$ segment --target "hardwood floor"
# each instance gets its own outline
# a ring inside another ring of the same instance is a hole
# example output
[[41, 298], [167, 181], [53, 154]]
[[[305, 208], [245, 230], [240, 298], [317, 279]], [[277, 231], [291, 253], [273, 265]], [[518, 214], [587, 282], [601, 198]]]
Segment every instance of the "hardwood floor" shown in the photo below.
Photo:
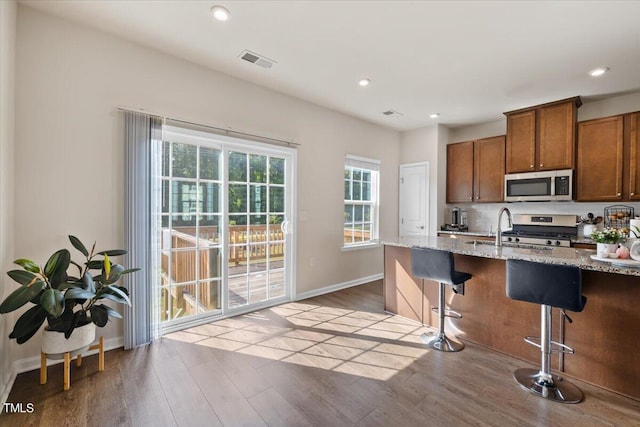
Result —
[[87, 357], [79, 368], [72, 364], [71, 390], [62, 392], [62, 365], [50, 366], [48, 384], [39, 386], [39, 372], [33, 371], [19, 375], [8, 399], [11, 403], [34, 403], [32, 414], [1, 414], [1, 426], [54, 426], [71, 425], [106, 426], [354, 426], [480, 425], [497, 426], [640, 426], [640, 402], [576, 381], [587, 397], [579, 405], [566, 405], [546, 401], [525, 391], [512, 379], [511, 372], [526, 363], [469, 343], [461, 353], [444, 353], [426, 350], [420, 343], [419, 336], [426, 329], [419, 324], [382, 312], [382, 283], [373, 283], [193, 328], [166, 336], [151, 345], [131, 351], [116, 350], [106, 353], [106, 371], [97, 372], [97, 356]]

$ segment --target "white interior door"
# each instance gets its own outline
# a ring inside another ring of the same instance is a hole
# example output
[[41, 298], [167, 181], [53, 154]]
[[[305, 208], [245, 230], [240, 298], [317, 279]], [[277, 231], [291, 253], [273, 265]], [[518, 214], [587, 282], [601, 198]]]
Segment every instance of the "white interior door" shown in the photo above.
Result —
[[399, 209], [399, 233], [401, 237], [408, 236], [424, 236], [428, 235], [428, 211], [429, 189], [428, 181], [429, 171], [429, 162], [422, 162], [416, 163], [400, 165]]

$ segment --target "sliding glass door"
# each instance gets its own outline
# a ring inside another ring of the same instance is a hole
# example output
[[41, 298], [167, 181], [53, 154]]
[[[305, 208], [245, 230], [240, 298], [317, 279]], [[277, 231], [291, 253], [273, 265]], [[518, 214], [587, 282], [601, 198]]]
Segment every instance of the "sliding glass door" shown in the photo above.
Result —
[[166, 127], [164, 133], [161, 154], [161, 173], [154, 181], [158, 187], [155, 212], [161, 225], [154, 257], [160, 271], [160, 310], [163, 329], [170, 330], [239, 312], [247, 311], [289, 300], [291, 293], [293, 246], [290, 219], [293, 202], [292, 180], [295, 157], [293, 150], [178, 128]]

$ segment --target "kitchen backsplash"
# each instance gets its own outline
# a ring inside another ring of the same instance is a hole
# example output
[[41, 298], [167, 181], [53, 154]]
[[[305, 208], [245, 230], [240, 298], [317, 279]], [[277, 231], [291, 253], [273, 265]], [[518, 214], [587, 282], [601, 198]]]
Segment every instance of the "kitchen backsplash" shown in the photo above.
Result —
[[[616, 205], [621, 205], [633, 207], [635, 215], [640, 216], [640, 203], [618, 202], [620, 203], [587, 203], [565, 202], [518, 202], [516, 203], [474, 204], [446, 205], [445, 217], [449, 223], [451, 216], [451, 209], [455, 206], [467, 212], [467, 223], [470, 231], [485, 231], [493, 233], [496, 231], [497, 222], [497, 214], [500, 208], [505, 206], [510, 210], [512, 214], [567, 214], [581, 216], [585, 216], [590, 212], [597, 216], [603, 216], [605, 207]], [[578, 231], [580, 236], [584, 235], [581, 225]]]

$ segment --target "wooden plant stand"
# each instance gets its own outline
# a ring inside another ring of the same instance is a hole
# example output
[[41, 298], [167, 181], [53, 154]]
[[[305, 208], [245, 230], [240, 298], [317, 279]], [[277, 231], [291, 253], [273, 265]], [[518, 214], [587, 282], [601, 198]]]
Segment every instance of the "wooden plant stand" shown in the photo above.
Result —
[[[64, 373], [63, 388], [65, 392], [70, 389], [70, 371], [71, 353], [67, 351], [64, 355]], [[98, 343], [90, 346], [88, 350], [99, 349], [98, 371], [104, 371], [104, 337], [99, 337]], [[40, 382], [40, 384], [46, 384], [47, 380], [47, 354], [41, 352]], [[79, 368], [82, 363], [82, 355], [78, 353], [76, 360], [76, 364]]]

